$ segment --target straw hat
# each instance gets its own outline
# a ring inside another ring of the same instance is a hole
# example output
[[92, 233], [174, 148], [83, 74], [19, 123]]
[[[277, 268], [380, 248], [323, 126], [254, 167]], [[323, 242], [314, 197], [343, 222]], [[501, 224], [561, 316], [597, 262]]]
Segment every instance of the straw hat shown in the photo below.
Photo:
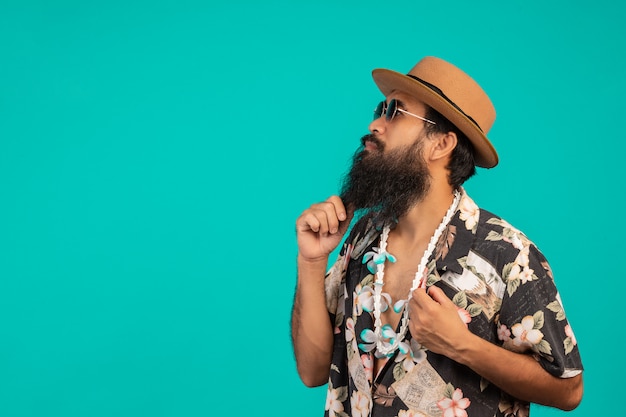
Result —
[[473, 145], [475, 150], [475, 162], [477, 166], [488, 168], [494, 167], [498, 162], [498, 156], [493, 146], [486, 135], [492, 126], [495, 119], [495, 109], [488, 96], [483, 90], [471, 77], [455, 66], [441, 59], [433, 57], [425, 57], [414, 66], [407, 75], [386, 69], [375, 69], [372, 73], [375, 82], [385, 97], [395, 90], [402, 91], [415, 97], [440, 113], [466, 135]]

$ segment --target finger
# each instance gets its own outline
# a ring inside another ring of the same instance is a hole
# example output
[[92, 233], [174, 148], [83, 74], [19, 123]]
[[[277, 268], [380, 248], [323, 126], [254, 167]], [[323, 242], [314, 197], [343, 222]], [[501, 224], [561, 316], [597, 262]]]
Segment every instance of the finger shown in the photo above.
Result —
[[345, 206], [344, 206], [343, 202], [339, 196], [334, 195], [334, 196], [329, 197], [326, 201], [326, 202], [330, 203], [334, 206], [334, 210], [337, 217], [339, 221], [344, 221], [348, 218], [348, 214]]
[[323, 233], [327, 233], [328, 228], [328, 224], [325, 213], [323, 211], [315, 209], [309, 209], [304, 212], [296, 222], [297, 230], [303, 232], [310, 231]]
[[452, 302], [447, 296], [444, 291], [440, 288], [436, 286], [431, 286], [428, 290], [428, 294], [433, 300], [442, 305], [445, 305], [453, 303]]
[[306, 231], [310, 230], [323, 236], [339, 232], [342, 234], [346, 232], [353, 217], [354, 211], [347, 211], [341, 199], [337, 196], [331, 196], [326, 201], [314, 204], [302, 214], [296, 223], [298, 231]]
[[327, 227], [324, 231], [323, 226], [319, 233], [327, 233], [334, 234], [339, 231], [340, 220], [338, 210], [336, 204], [340, 205], [339, 211], [345, 220], [346, 214], [340, 199], [338, 199], [338, 204], [332, 196], [330, 199], [312, 206], [312, 210], [315, 211], [322, 223], [326, 223]]
[[423, 288], [419, 288], [415, 290], [414, 290], [412, 294], [412, 301], [416, 303], [417, 306], [423, 306], [433, 302], [433, 300], [427, 294], [425, 289]]
[[296, 220], [296, 232], [315, 231], [319, 229], [319, 221], [307, 211], [302, 213], [300, 217]]
[[414, 299], [416, 303], [421, 304], [419, 303], [429, 299], [428, 295], [426, 295], [426, 290], [423, 288], [419, 288], [414, 291], [413, 292], [413, 299]]

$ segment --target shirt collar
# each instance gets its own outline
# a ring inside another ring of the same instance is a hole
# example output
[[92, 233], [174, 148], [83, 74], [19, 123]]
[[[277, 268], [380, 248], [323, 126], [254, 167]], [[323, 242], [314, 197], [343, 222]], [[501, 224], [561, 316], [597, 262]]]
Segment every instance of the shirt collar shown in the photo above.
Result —
[[445, 250], [436, 262], [436, 267], [438, 271], [450, 271], [459, 274], [463, 273], [463, 267], [457, 260], [466, 256], [473, 245], [476, 238], [476, 231], [480, 214], [480, 210], [461, 186], [460, 190], [462, 194], [456, 211], [447, 227], [446, 233], [442, 238], [448, 237], [449, 242], [451, 233], [453, 237], [451, 246]]

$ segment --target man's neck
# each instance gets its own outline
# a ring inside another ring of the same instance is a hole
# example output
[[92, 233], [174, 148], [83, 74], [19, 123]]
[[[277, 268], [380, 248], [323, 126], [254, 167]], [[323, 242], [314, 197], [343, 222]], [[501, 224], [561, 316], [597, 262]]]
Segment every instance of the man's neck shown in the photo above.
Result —
[[454, 199], [454, 191], [452, 187], [448, 185], [436, 187], [434, 183], [425, 197], [414, 205], [405, 215], [400, 218], [393, 232], [396, 238], [402, 240], [406, 245], [413, 246], [417, 246], [425, 242], [429, 241], [434, 232], [440, 224]]

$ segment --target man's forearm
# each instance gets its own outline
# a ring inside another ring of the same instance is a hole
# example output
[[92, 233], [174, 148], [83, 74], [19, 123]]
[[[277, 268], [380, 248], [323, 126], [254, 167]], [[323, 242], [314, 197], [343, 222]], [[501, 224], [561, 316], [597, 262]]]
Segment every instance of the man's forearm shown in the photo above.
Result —
[[298, 372], [303, 382], [308, 386], [318, 386], [327, 382], [332, 357], [333, 339], [333, 332], [326, 306], [324, 283], [324, 277], [326, 272], [327, 260], [321, 260], [314, 262], [309, 262], [298, 258], [298, 281], [292, 314], [292, 337]]
[[515, 397], [531, 402], [559, 408], [565, 410], [572, 410], [580, 403], [582, 396], [582, 375], [571, 378], [559, 378], [550, 374], [530, 355], [510, 351], [495, 345], [473, 334], [467, 342], [451, 358], [469, 367], [477, 373], [506, 392]]

